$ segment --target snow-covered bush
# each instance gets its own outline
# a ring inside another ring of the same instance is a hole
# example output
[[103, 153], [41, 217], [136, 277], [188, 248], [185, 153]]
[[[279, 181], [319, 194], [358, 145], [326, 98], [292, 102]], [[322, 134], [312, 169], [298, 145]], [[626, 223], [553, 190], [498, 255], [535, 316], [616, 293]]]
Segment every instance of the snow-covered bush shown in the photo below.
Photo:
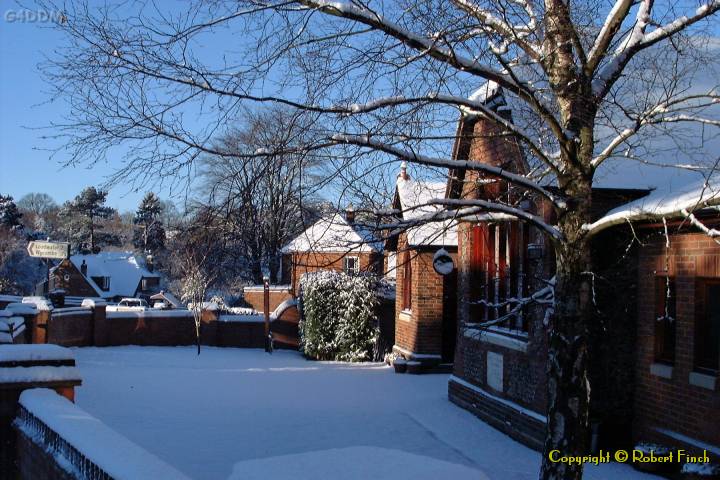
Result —
[[371, 359], [373, 348], [379, 336], [379, 330], [376, 325], [377, 321], [376, 310], [378, 304], [377, 291], [377, 278], [370, 275], [361, 275], [351, 276], [341, 272], [324, 271], [305, 274], [301, 279], [300, 286], [301, 310], [302, 314], [300, 322], [300, 348], [306, 356], [320, 360], [333, 360], [357, 362]]

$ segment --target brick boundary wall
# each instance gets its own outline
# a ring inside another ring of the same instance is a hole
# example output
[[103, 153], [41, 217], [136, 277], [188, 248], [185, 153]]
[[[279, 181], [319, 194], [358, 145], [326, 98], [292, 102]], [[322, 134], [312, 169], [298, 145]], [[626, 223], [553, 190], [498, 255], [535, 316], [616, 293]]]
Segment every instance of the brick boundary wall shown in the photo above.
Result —
[[168, 480], [189, 480], [186, 476], [167, 463], [108, 427], [66, 399], [48, 389], [36, 389], [23, 392], [13, 425], [16, 433], [16, 478], [20, 480], [57, 479], [112, 480], [116, 478], [131, 478], [139, 480], [161, 479]]
[[[43, 316], [40, 322], [35, 322], [33, 332], [34, 343], [51, 343], [63, 346], [113, 346], [130, 345], [153, 346], [177, 346], [196, 345], [194, 318], [190, 312], [171, 310], [164, 316], [159, 312], [152, 312], [148, 315], [131, 312], [106, 312], [104, 305], [90, 308], [57, 309], [51, 312], [39, 312], [38, 317]], [[215, 312], [205, 311], [201, 325], [201, 344], [207, 346], [250, 348], [265, 348], [264, 318], [260, 315], [258, 322], [246, 321], [224, 321]], [[271, 330], [274, 335], [276, 348], [297, 349], [297, 327], [299, 316], [296, 306], [292, 306], [271, 322]]]
[[479, 392], [479, 387], [471, 388], [451, 378], [448, 384], [448, 397], [451, 402], [470, 412], [488, 424], [519, 442], [537, 451], [542, 451], [545, 438], [546, 424], [534, 416], [522, 413], [508, 404], [493, 398], [489, 394], [484, 395]]
[[48, 324], [47, 333], [47, 342], [64, 346], [84, 346], [92, 344], [93, 340], [93, 309], [85, 307], [67, 307], [53, 310]]
[[83, 472], [82, 478], [97, 480], [111, 479], [107, 474], [67, 443], [59, 436], [22, 407], [19, 408], [18, 418], [27, 423], [33, 424], [33, 429], [41, 433], [31, 436], [22, 428], [16, 426], [17, 438], [16, 442], [17, 452], [16, 465], [18, 478], [22, 480], [29, 479], [74, 480], [78, 477], [70, 471], [68, 465], [61, 465], [56, 458], [49, 452], [53, 450], [62, 449], [67, 451], [73, 459], [72, 464], [79, 463], [83, 466], [77, 470]]

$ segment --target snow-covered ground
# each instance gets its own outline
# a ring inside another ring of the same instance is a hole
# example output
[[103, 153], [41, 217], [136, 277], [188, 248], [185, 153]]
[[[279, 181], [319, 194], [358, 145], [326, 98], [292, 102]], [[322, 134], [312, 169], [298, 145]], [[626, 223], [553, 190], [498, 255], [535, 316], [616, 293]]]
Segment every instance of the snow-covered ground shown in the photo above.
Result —
[[[321, 479], [325, 478], [413, 480], [447, 478], [462, 479], [537, 479], [541, 455], [519, 444], [447, 401], [447, 375], [397, 375], [383, 364], [349, 364], [305, 361], [298, 353], [282, 351], [269, 355], [259, 350], [204, 347], [201, 356], [195, 356], [194, 347], [115, 347], [74, 349], [84, 383], [77, 391], [77, 403], [106, 424], [195, 479]], [[613, 464], [587, 468], [586, 479], [628, 479], [655, 478], [638, 473], [626, 465]]]

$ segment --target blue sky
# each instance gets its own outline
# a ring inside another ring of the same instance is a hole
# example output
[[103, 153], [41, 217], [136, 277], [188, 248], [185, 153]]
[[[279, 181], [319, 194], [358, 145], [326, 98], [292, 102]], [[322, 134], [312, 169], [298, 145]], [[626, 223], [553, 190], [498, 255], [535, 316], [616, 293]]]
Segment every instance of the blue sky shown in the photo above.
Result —
[[[37, 64], [43, 60], [43, 54], [50, 55], [53, 49], [62, 39], [61, 33], [40, 22], [7, 21], [7, 10], [21, 10], [12, 1], [0, 0], [0, 85], [0, 193], [12, 195], [16, 200], [30, 192], [46, 192], [59, 203], [71, 199], [85, 187], [92, 185], [100, 185], [105, 177], [113, 171], [113, 167], [107, 163], [99, 163], [93, 166], [63, 167], [64, 157], [51, 158], [51, 152], [40, 150], [50, 145], [42, 137], [53, 132], [38, 129], [52, 120], [61, 121], [66, 107], [62, 101], [49, 102], [46, 85], [37, 70]], [[134, 210], [145, 192], [135, 192], [126, 185], [120, 185], [109, 190], [108, 205], [123, 211]], [[169, 196], [169, 192], [160, 190], [160, 195], [165, 198]], [[182, 203], [182, 198], [175, 198], [176, 203]]]
[[[43, 60], [43, 54], [48, 55], [63, 41], [61, 33], [40, 22], [7, 21], [7, 12], [21, 10], [13, 1], [0, 0], [0, 193], [9, 194], [18, 199], [28, 192], [44, 192], [50, 194], [59, 204], [72, 198], [86, 186], [102, 184], [104, 179], [118, 166], [119, 159], [110, 159], [111, 163], [100, 162], [90, 167], [86, 165], [63, 167], [64, 156], [51, 157], [51, 153], [42, 149], [52, 145], [42, 136], [51, 135], [52, 131], [38, 129], [52, 121], [60, 121], [66, 113], [66, 104], [60, 99], [48, 99], [47, 87], [37, 70], [37, 64]], [[599, 182], [608, 186], [644, 186], [660, 183], [658, 175], [641, 175], [639, 167], [633, 165], [628, 169], [617, 171], [610, 169]], [[146, 190], [134, 191], [131, 183], [126, 183], [112, 187], [109, 196], [109, 205], [123, 211], [134, 210]], [[228, 46], [221, 38], [208, 41], [213, 43], [204, 46], [212, 51], [214, 44], [218, 47], [215, 51], [220, 52]], [[178, 204], [183, 204], [184, 192], [175, 190], [173, 199]], [[153, 188], [163, 198], [167, 198], [172, 194], [167, 189]], [[715, 156], [720, 149], [720, 142], [716, 140], [710, 150]], [[674, 175], [667, 181], [677, 181], [678, 176]], [[718, 28], [712, 28], [714, 34]]]

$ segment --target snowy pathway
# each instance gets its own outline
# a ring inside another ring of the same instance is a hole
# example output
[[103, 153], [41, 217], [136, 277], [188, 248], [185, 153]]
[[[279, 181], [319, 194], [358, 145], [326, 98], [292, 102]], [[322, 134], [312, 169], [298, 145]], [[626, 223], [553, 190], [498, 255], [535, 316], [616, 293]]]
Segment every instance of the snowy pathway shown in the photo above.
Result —
[[[446, 400], [447, 375], [395, 375], [390, 368], [380, 364], [348, 364], [306, 361], [296, 352], [279, 351], [271, 356], [259, 350], [205, 348], [198, 358], [191, 347], [120, 347], [74, 349], [84, 382], [77, 392], [77, 404], [110, 426], [195, 479], [320, 479], [325, 478], [414, 480], [438, 478], [520, 480], [536, 479], [541, 455], [511, 440]], [[598, 480], [655, 478], [637, 473], [628, 466], [614, 464], [589, 468], [585, 478]]]

